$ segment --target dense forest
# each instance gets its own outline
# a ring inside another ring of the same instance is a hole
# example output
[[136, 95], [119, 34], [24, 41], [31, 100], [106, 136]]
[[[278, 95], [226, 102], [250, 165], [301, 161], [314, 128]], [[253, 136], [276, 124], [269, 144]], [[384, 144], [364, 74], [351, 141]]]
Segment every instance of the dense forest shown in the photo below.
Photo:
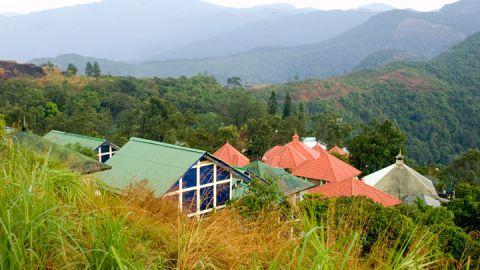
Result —
[[361, 126], [375, 119], [389, 119], [394, 121], [408, 137], [409, 157], [419, 164], [447, 163], [456, 155], [469, 149], [480, 148], [480, 76], [478, 71], [480, 67], [480, 34], [476, 34], [429, 62], [397, 62], [378, 69], [363, 70], [344, 76], [319, 81], [315, 80], [285, 84], [254, 90], [255, 96], [267, 100], [273, 90], [279, 95], [284, 96], [288, 93], [294, 101], [303, 102], [309, 114], [333, 114], [354, 127], [354, 133]]

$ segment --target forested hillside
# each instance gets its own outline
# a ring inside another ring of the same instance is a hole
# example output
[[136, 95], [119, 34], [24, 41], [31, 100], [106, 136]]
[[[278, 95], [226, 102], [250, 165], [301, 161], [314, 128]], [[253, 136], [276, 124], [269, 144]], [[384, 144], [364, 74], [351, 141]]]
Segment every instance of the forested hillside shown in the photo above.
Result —
[[267, 99], [272, 91], [276, 91], [279, 96], [289, 93], [294, 101], [304, 102], [310, 113], [318, 113], [333, 112], [354, 125], [360, 125], [377, 118], [394, 119], [408, 136], [410, 156], [421, 164], [434, 163], [444, 163], [451, 159], [454, 155], [467, 149], [480, 147], [480, 33], [474, 35], [431, 61], [424, 63], [394, 63], [379, 69], [360, 71], [346, 76], [319, 81], [309, 81], [275, 86], [255, 91], [255, 95]]

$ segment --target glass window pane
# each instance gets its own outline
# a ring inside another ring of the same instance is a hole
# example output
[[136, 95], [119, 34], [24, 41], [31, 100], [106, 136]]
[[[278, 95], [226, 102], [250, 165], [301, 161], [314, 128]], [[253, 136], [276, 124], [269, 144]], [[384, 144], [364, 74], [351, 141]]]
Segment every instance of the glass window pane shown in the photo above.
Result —
[[221, 184], [217, 185], [217, 206], [225, 205], [228, 200], [229, 200], [230, 196], [230, 183], [223, 183], [225, 184]]
[[200, 167], [200, 181], [201, 185], [210, 184], [208, 183], [213, 183], [213, 175], [214, 165], [212, 164], [210, 165]]
[[196, 212], [197, 208], [196, 195], [196, 190], [191, 190], [193, 191], [188, 191], [183, 193], [182, 205], [183, 211], [187, 213], [191, 213]]
[[101, 151], [102, 153], [106, 153], [109, 152], [109, 145], [102, 145], [101, 147]]
[[220, 181], [230, 179], [230, 173], [222, 168], [218, 166], [217, 167], [217, 181]]
[[201, 188], [200, 192], [200, 196], [201, 204], [200, 210], [205, 210], [213, 208], [213, 200], [214, 187], [212, 186], [209, 187]]
[[102, 155], [101, 158], [101, 162], [104, 163], [107, 161], [109, 161], [107, 160], [111, 157], [108, 155]]
[[195, 187], [197, 184], [197, 170], [196, 168], [192, 168], [188, 170], [183, 177], [183, 188], [188, 188]]

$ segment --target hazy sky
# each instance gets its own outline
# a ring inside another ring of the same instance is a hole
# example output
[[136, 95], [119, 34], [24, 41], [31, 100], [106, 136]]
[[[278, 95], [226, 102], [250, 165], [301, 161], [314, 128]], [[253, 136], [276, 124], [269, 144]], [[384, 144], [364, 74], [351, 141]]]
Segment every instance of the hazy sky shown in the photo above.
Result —
[[[221, 5], [239, 7], [246, 7], [265, 4], [269, 4], [282, 2], [291, 4], [298, 7], [312, 7], [326, 10], [333, 9], [344, 9], [355, 8], [359, 6], [374, 2], [382, 2], [398, 8], [410, 8], [427, 11], [437, 9], [446, 4], [455, 2], [458, 0], [378, 0], [380, 1], [372, 0], [206, 0], [209, 2]], [[26, 13], [65, 6], [100, 1], [101, 0], [0, 0], [0, 12]]]

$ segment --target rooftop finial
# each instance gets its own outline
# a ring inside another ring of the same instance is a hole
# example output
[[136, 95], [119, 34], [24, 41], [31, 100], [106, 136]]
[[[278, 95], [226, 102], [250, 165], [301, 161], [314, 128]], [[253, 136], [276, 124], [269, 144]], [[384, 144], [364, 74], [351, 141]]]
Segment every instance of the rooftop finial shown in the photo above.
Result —
[[399, 153], [396, 157], [397, 164], [403, 164], [404, 162], [404, 155], [403, 157], [402, 152], [401, 149]]
[[295, 131], [294, 137], [293, 135], [293, 140], [296, 141], [300, 140], [299, 139], [299, 137], [297, 133]]

